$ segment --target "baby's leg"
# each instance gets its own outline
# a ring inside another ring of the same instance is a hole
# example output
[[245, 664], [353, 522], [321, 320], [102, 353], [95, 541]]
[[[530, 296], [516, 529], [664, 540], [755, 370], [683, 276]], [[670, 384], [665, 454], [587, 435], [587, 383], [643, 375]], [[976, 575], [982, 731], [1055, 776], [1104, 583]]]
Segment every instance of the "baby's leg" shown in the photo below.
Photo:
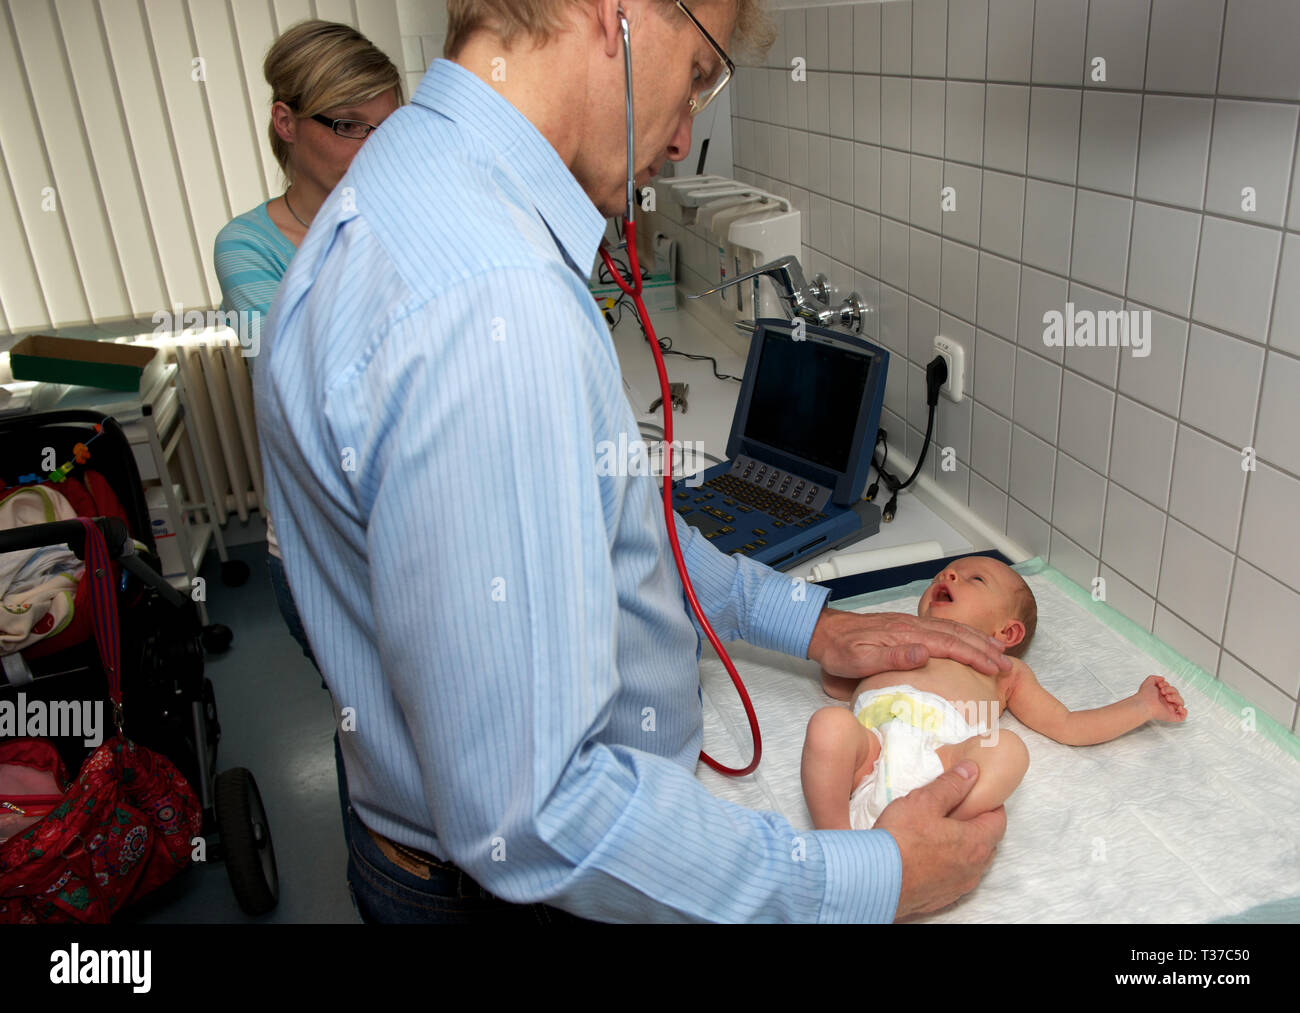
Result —
[[849, 710], [839, 707], [826, 707], [817, 711], [809, 721], [801, 763], [801, 777], [805, 797], [815, 829], [851, 829], [849, 819], [849, 799], [854, 789], [872, 770], [881, 750], [878, 738], [864, 728]]
[[979, 766], [979, 775], [975, 788], [949, 816], [958, 819], [969, 819], [998, 807], [1012, 794], [1025, 775], [1029, 762], [1027, 749], [1022, 739], [1012, 731], [999, 730], [996, 745], [985, 745], [986, 739], [979, 735], [952, 745], [941, 747], [936, 751], [946, 772], [963, 759], [973, 760]]

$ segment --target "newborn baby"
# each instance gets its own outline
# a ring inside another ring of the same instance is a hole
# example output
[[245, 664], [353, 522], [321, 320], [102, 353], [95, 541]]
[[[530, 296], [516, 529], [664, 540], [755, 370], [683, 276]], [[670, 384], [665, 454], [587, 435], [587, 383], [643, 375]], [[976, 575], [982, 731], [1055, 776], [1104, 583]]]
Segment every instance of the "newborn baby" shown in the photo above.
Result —
[[1087, 745], [1108, 741], [1151, 720], [1182, 722], [1187, 712], [1180, 694], [1162, 678], [1149, 676], [1133, 696], [1101, 708], [1072, 712], [1038, 684], [1031, 670], [1019, 659], [1036, 628], [1036, 602], [1026, 582], [1009, 567], [989, 557], [973, 556], [957, 559], [940, 573], [919, 600], [918, 616], [956, 621], [1001, 641], [1013, 662], [1010, 670], [994, 678], [948, 658], [932, 658], [920, 669], [880, 673], [860, 681], [823, 675], [823, 687], [832, 698], [855, 701], [853, 712], [835, 706], [819, 709], [808, 723], [801, 768], [804, 794], [815, 829], [869, 829], [891, 801], [927, 783], [966, 758], [979, 766], [978, 783], [950, 816], [966, 820], [1001, 805], [1020, 784], [1029, 763], [1025, 742], [1012, 732], [998, 732], [998, 716], [1007, 709], [1027, 726], [1065, 745]]

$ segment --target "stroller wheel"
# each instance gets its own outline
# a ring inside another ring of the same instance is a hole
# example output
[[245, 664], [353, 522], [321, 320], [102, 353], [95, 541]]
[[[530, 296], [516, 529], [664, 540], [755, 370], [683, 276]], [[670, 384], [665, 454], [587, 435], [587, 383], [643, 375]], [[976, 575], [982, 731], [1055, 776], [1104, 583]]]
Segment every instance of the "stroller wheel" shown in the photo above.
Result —
[[244, 768], [233, 768], [217, 775], [214, 791], [217, 823], [228, 874], [237, 901], [246, 914], [257, 915], [267, 913], [278, 904], [278, 877], [268, 820], [252, 773]]
[[250, 566], [244, 561], [231, 559], [221, 563], [221, 579], [224, 586], [235, 587], [242, 586], [248, 579], [250, 575]]
[[202, 642], [205, 651], [210, 654], [216, 654], [223, 653], [228, 650], [233, 640], [233, 632], [229, 627], [219, 624], [212, 624], [203, 628], [202, 635]]

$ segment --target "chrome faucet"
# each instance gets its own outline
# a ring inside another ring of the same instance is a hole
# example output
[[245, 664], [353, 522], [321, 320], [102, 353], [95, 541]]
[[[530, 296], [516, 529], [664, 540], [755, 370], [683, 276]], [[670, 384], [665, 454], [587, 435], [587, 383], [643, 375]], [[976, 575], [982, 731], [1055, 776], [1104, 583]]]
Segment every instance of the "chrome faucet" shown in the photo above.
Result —
[[837, 306], [831, 306], [831, 289], [827, 277], [820, 273], [814, 276], [811, 283], [807, 282], [797, 256], [787, 255], [700, 293], [687, 296], [691, 299], [701, 298], [755, 278], [766, 277], [770, 279], [793, 316], [798, 316], [824, 327], [837, 325], [854, 332], [860, 332], [865, 315], [871, 311], [857, 292], [853, 292]]

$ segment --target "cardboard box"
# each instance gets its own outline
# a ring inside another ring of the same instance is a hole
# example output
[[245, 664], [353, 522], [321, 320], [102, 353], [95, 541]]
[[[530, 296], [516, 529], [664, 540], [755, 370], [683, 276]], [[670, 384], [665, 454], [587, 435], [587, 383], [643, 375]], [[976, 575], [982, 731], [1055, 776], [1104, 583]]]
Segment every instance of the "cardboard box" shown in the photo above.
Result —
[[18, 342], [9, 352], [11, 370], [15, 379], [93, 387], [136, 393], [151, 389], [164, 365], [156, 349], [146, 346], [32, 334]]
[[188, 528], [183, 507], [178, 506], [184, 502], [183, 491], [179, 485], [173, 485], [173, 492], [181, 516], [174, 522], [168, 511], [164, 489], [160, 486], [146, 487], [146, 502], [149, 509], [152, 532], [157, 548], [164, 576], [168, 578], [184, 575], [188, 572], [177, 535], [179, 526]]

